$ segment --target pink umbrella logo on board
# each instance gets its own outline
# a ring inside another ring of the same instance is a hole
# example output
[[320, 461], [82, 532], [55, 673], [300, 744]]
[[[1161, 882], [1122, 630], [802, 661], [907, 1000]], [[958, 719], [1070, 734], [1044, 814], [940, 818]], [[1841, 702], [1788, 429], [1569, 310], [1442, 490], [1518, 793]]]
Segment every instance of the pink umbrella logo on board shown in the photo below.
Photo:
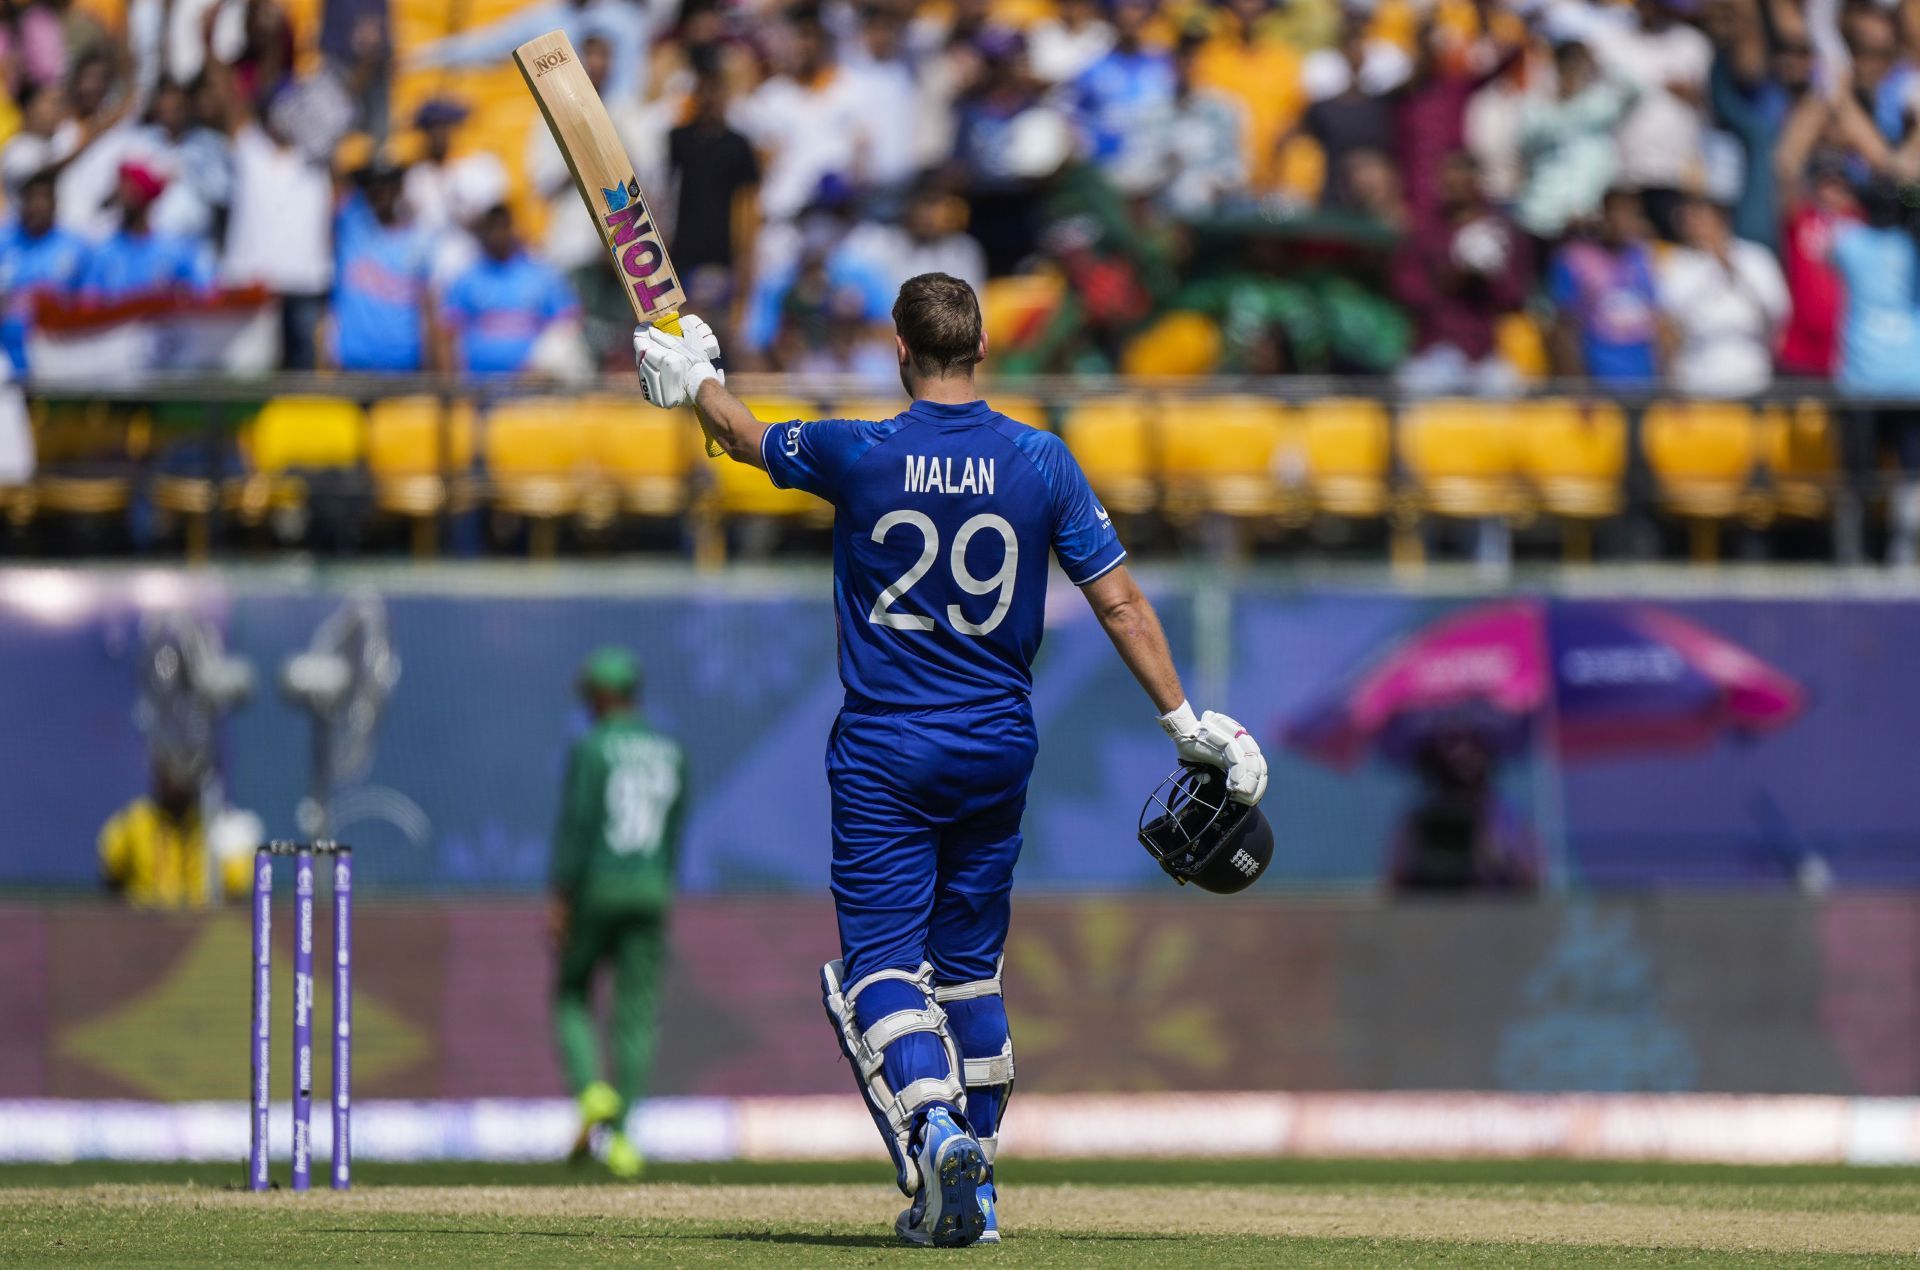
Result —
[[1288, 744], [1332, 767], [1350, 768], [1371, 752], [1392, 759], [1408, 759], [1436, 723], [1474, 719], [1505, 753], [1527, 747], [1544, 727], [1557, 754], [1568, 759], [1698, 748], [1726, 734], [1757, 736], [1783, 728], [1802, 712], [1806, 694], [1797, 682], [1756, 655], [1698, 624], [1654, 605], [1515, 599], [1477, 605], [1443, 617], [1386, 649], [1291, 720], [1284, 729]]
[[[1534, 817], [1509, 806], [1494, 777], [1503, 760], [1533, 751], [1568, 761], [1700, 749], [1727, 735], [1757, 737], [1783, 728], [1801, 713], [1806, 695], [1798, 683], [1757, 656], [1697, 623], [1652, 605], [1515, 598], [1475, 605], [1440, 618], [1375, 655], [1287, 723], [1287, 744], [1330, 767], [1348, 771], [1373, 754], [1410, 768], [1421, 777], [1421, 792], [1403, 815], [1388, 852], [1387, 879], [1397, 891], [1532, 891], [1550, 877], [1566, 877], [1554, 781], [1538, 766]], [[1546, 850], [1536, 832], [1535, 817], [1544, 817]]]

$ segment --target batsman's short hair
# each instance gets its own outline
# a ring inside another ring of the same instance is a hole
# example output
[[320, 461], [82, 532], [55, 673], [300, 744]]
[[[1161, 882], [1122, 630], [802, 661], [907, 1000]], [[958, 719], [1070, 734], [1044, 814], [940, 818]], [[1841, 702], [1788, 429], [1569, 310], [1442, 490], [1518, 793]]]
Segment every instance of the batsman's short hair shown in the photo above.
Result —
[[935, 375], [948, 373], [977, 364], [982, 330], [982, 318], [978, 300], [968, 283], [943, 273], [924, 273], [904, 282], [892, 309], [893, 320], [915, 369], [923, 374]]

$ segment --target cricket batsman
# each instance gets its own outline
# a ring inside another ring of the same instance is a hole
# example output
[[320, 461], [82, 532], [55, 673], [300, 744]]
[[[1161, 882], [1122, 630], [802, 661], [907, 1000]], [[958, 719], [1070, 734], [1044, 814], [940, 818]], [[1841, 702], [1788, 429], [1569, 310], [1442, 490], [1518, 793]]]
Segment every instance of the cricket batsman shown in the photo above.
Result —
[[[610, 1125], [603, 1158], [615, 1177], [638, 1177], [644, 1161], [625, 1131], [626, 1115], [645, 1091], [654, 1058], [658, 986], [665, 970], [667, 912], [672, 896], [684, 801], [684, 761], [679, 743], [651, 729], [638, 713], [639, 666], [631, 652], [610, 646], [593, 652], [579, 672], [578, 690], [594, 722], [570, 752], [551, 870], [551, 925], [559, 955], [554, 1014], [556, 1042], [583, 1121], [573, 1156], [586, 1157], [594, 1130]], [[612, 1027], [613, 1085], [602, 1077], [600, 1040], [590, 998], [594, 972], [611, 961], [615, 977]]]
[[635, 331], [636, 358], [646, 399], [662, 408], [692, 403], [732, 460], [765, 469], [776, 486], [805, 489], [835, 505], [834, 591], [845, 702], [828, 740], [826, 763], [832, 806], [832, 882], [842, 955], [821, 971], [826, 1009], [910, 1199], [895, 1228], [909, 1244], [956, 1246], [999, 1239], [992, 1169], [995, 1145], [1015, 1075], [1000, 978], [1021, 820], [1038, 741], [1028, 694], [1042, 631], [1049, 549], [1084, 596], [1151, 701], [1181, 758], [1222, 769], [1230, 797], [1254, 805], [1266, 790], [1267, 768], [1257, 744], [1234, 719], [1188, 705], [1158, 619], [1124, 564], [1127, 555], [1074, 458], [1059, 439], [995, 412], [977, 393], [973, 375], [988, 351], [978, 301], [967, 283], [937, 272], [907, 280], [893, 307], [900, 377], [911, 404], [893, 419], [763, 423], [722, 385], [717, 337], [702, 319], [683, 314], [681, 337], [646, 326]]

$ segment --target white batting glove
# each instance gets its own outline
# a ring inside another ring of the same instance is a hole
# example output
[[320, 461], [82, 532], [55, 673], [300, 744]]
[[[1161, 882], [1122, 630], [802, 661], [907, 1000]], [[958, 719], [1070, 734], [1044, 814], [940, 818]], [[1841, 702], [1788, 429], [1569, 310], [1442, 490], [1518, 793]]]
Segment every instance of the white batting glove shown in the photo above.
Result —
[[1181, 761], [1203, 763], [1220, 769], [1225, 773], [1228, 795], [1235, 800], [1250, 805], [1257, 804], [1265, 793], [1268, 781], [1267, 763], [1255, 739], [1234, 718], [1210, 711], [1196, 718], [1190, 704], [1183, 701], [1177, 709], [1159, 717], [1162, 728], [1175, 741]]
[[709, 324], [692, 314], [680, 317], [681, 335], [675, 336], [649, 324], [634, 328], [633, 348], [643, 394], [650, 403], [660, 408], [677, 408], [695, 400], [699, 387], [710, 378], [724, 382], [724, 374], [713, 364], [720, 356], [719, 340]]

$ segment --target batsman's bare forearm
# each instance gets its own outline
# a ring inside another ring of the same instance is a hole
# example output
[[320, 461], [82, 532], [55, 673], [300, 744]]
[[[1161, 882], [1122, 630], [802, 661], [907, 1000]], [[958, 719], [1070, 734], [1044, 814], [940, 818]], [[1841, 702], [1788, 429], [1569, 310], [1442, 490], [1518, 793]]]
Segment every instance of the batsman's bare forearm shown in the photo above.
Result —
[[694, 405], [710, 435], [732, 460], [765, 470], [762, 454], [762, 442], [769, 425], [756, 419], [749, 408], [715, 379], [700, 385]]
[[1161, 715], [1177, 709], [1186, 699], [1164, 632], [1156, 613], [1123, 564], [1080, 588], [1122, 659]]

